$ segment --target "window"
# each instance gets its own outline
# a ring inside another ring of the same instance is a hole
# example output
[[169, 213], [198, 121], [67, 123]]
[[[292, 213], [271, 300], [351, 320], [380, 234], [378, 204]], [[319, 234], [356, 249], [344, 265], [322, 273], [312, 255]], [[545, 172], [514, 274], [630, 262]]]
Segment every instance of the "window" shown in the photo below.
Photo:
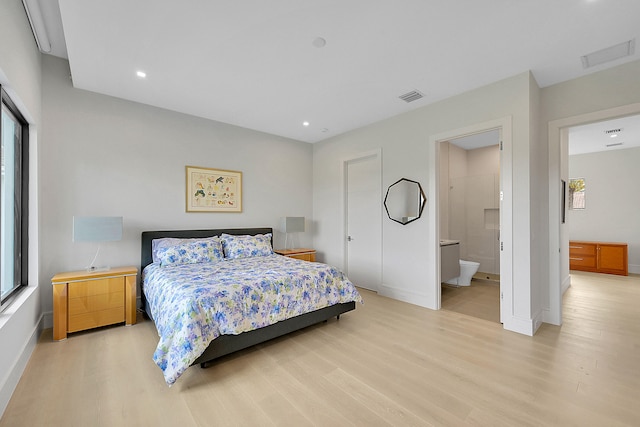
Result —
[[585, 178], [573, 178], [569, 180], [569, 209], [574, 210], [585, 209]]
[[28, 124], [4, 90], [0, 86], [1, 110], [0, 131], [1, 145], [0, 220], [0, 305], [4, 307], [20, 288], [27, 285], [28, 255]]

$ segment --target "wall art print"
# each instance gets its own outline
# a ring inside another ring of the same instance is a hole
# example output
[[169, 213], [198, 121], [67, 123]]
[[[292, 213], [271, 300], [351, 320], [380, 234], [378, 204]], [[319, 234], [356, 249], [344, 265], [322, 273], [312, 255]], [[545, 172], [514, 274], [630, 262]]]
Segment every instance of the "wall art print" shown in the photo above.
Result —
[[190, 166], [186, 166], [186, 212], [242, 212], [242, 172]]

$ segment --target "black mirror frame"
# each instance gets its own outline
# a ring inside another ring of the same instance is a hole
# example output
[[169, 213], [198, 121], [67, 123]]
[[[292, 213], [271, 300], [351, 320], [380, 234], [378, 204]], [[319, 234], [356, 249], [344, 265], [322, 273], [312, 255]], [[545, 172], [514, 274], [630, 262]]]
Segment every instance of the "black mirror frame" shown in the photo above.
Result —
[[[420, 183], [416, 181], [405, 178], [402, 178], [390, 185], [387, 190], [384, 200], [384, 206], [388, 216], [391, 220], [403, 225], [406, 225], [420, 218], [422, 214], [427, 201], [426, 195], [425, 194]], [[387, 200], [390, 190], [394, 185], [398, 184], [403, 181], [406, 181], [417, 185], [421, 196], [421, 200], [418, 215], [414, 218], [408, 221], [404, 222], [394, 218], [390, 215], [389, 210], [387, 206]]]

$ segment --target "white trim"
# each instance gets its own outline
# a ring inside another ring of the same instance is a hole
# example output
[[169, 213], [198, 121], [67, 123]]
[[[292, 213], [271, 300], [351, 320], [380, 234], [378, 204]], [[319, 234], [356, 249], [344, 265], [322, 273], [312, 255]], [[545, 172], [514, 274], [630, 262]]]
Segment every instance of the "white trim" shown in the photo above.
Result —
[[[43, 329], [43, 316], [42, 313], [34, 325], [13, 362], [6, 369], [7, 374], [0, 381], [0, 418], [4, 412], [36, 346], [40, 335]], [[39, 287], [28, 287], [0, 316], [4, 321], [0, 324], [0, 328], [4, 327], [8, 327], [12, 317], [17, 315], [18, 312], [30, 298], [38, 298]]]
[[417, 292], [412, 291], [391, 286], [383, 283], [378, 291], [379, 295], [415, 305], [431, 309], [432, 308], [429, 303], [429, 295], [425, 293]]
[[[568, 158], [562, 158], [561, 145], [569, 127], [613, 119], [626, 116], [640, 114], [640, 103], [626, 105], [551, 121], [548, 125], [549, 181], [549, 293], [549, 305], [545, 322], [560, 326], [562, 322], [562, 296], [568, 288], [567, 284], [568, 278], [563, 276], [564, 272], [568, 272], [568, 255], [564, 257], [559, 256], [563, 247], [568, 248], [568, 235], [562, 233], [560, 205], [560, 185], [553, 185], [568, 177], [562, 177], [562, 170], [569, 166], [562, 162], [568, 162]], [[567, 263], [561, 266], [561, 259]]]
[[439, 239], [439, 199], [438, 195], [439, 181], [439, 142], [479, 133], [494, 129], [501, 129], [503, 148], [501, 156], [501, 190], [503, 194], [503, 199], [501, 203], [501, 241], [504, 245], [504, 249], [501, 253], [501, 278], [500, 287], [502, 296], [501, 305], [501, 318], [504, 328], [518, 332], [532, 330], [531, 324], [524, 328], [513, 322], [506, 321], [508, 317], [513, 317], [513, 232], [512, 225], [513, 221], [512, 164], [512, 116], [508, 116], [495, 120], [480, 123], [430, 136], [428, 149], [429, 157], [429, 191], [432, 202], [428, 204], [429, 224], [429, 235], [427, 241], [429, 249], [427, 262], [435, 267], [427, 278], [428, 282], [427, 288], [434, 292], [431, 296], [435, 302], [435, 309], [441, 309], [440, 262]]
[[533, 319], [522, 318], [517, 316], [512, 316], [504, 321], [504, 329], [523, 334], [529, 336], [533, 336], [537, 327], [539, 327], [542, 322], [543, 312], [541, 312]]

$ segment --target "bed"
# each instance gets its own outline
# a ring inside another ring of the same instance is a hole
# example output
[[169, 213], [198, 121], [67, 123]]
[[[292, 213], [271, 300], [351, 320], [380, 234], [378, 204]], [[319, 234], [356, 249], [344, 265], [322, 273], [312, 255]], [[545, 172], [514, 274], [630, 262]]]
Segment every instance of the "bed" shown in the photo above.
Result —
[[142, 232], [141, 265], [141, 298], [146, 315], [154, 321], [160, 339], [153, 358], [162, 371], [168, 385], [172, 385], [189, 366], [199, 363], [203, 368], [206, 363], [223, 356], [329, 319], [355, 309], [355, 303], [363, 301], [355, 287], [343, 273], [331, 266], [284, 257], [272, 252], [272, 228], [248, 228], [244, 229], [149, 231]]

